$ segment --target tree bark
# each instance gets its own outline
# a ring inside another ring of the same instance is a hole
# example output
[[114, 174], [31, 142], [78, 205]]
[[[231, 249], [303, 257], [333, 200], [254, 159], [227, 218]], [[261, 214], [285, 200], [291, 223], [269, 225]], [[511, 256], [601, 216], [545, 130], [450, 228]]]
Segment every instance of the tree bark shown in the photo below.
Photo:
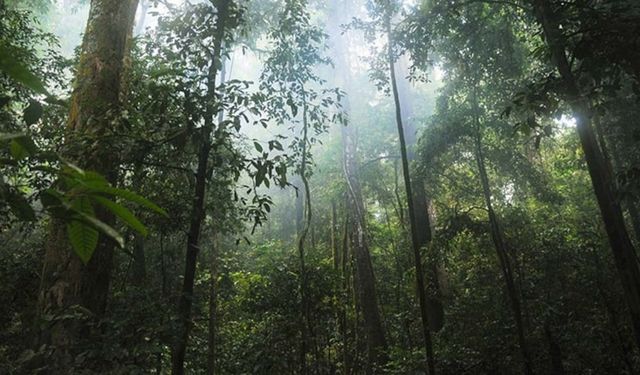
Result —
[[636, 257], [636, 252], [627, 232], [621, 207], [616, 195], [611, 177], [607, 170], [604, 159], [591, 126], [590, 107], [587, 99], [583, 96], [566, 55], [566, 45], [565, 40], [556, 18], [554, 10], [548, 0], [531, 0], [538, 21], [542, 27], [543, 34], [551, 53], [552, 61], [555, 65], [563, 81], [565, 92], [565, 98], [573, 111], [573, 115], [576, 120], [577, 130], [600, 211], [623, 289], [635, 336], [636, 345], [640, 348], [640, 271]]
[[213, 119], [215, 115], [212, 103], [215, 99], [216, 78], [222, 59], [222, 47], [225, 31], [225, 24], [229, 9], [231, 0], [222, 0], [218, 3], [217, 16], [214, 26], [214, 36], [213, 59], [210, 63], [207, 80], [207, 106], [202, 134], [202, 142], [198, 154], [198, 162], [195, 181], [195, 187], [190, 226], [187, 236], [187, 247], [183, 285], [178, 307], [179, 323], [177, 339], [172, 352], [172, 374], [177, 375], [184, 375], [184, 363], [191, 326], [191, 314], [195, 276], [202, 224], [205, 217], [207, 175], [209, 163], [209, 156], [212, 146]]
[[393, 96], [395, 107], [396, 122], [398, 131], [402, 164], [409, 216], [411, 237], [411, 241], [413, 250], [417, 292], [420, 306], [423, 336], [426, 355], [426, 366], [430, 375], [435, 375], [435, 358], [430, 329], [428, 299], [425, 284], [420, 244], [421, 239], [417, 225], [413, 190], [410, 177], [409, 164], [405, 139], [403, 122], [394, 62], [392, 33], [390, 16], [387, 14], [386, 23], [386, 27], [388, 42], [387, 56], [390, 74]]
[[[120, 125], [114, 126], [115, 117], [119, 113], [124, 95], [122, 88], [129, 43], [138, 0], [92, 0], [75, 81], [67, 127], [67, 140], [64, 151], [65, 156], [83, 168], [96, 171], [104, 176], [113, 184], [117, 183], [119, 162], [117, 153], [113, 152], [112, 143], [116, 142]], [[39, 311], [41, 315], [57, 316], [76, 304], [97, 316], [102, 315], [106, 307], [111, 277], [114, 242], [101, 235], [93, 256], [86, 265], [73, 253], [66, 237], [65, 223], [54, 218], [50, 226], [43, 265], [39, 297]], [[50, 326], [41, 333], [40, 344], [51, 344], [54, 349], [52, 368], [65, 373], [70, 371], [78, 342], [85, 334], [78, 324], [67, 320], [53, 321]], [[105, 210], [97, 209], [96, 215], [98, 219], [108, 224], [113, 224], [115, 218]]]

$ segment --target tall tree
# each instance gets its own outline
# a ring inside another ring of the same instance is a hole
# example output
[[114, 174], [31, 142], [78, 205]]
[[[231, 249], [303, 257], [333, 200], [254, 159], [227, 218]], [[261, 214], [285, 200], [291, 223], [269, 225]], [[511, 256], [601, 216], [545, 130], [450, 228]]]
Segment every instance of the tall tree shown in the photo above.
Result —
[[[119, 110], [124, 99], [122, 86], [137, 4], [138, 0], [93, 0], [82, 45], [68, 119], [65, 155], [79, 166], [102, 174], [111, 183], [117, 183], [119, 159], [115, 147], [118, 133], [122, 130], [122, 123], [118, 120]], [[114, 242], [102, 235], [91, 258], [86, 265], [72, 252], [66, 236], [66, 224], [55, 218], [51, 224], [46, 248], [40, 289], [39, 308], [42, 316], [56, 316], [67, 311], [74, 305], [78, 305], [99, 316], [105, 311], [111, 277]], [[41, 342], [53, 345], [55, 353], [55, 363], [52, 367], [64, 372], [69, 371], [78, 342], [85, 333], [78, 324], [63, 319], [54, 321], [43, 333]], [[95, 217], [107, 224], [112, 224], [115, 217], [104, 209], [98, 209]]]
[[383, 10], [384, 13], [383, 20], [387, 37], [387, 53], [386, 55], [395, 110], [395, 118], [398, 131], [400, 150], [409, 218], [411, 241], [414, 258], [414, 264], [416, 276], [416, 281], [417, 293], [419, 301], [423, 336], [426, 355], [426, 362], [428, 370], [431, 375], [435, 374], [435, 361], [429, 319], [429, 310], [427, 293], [421, 251], [422, 240], [420, 237], [420, 230], [418, 226], [416, 211], [416, 204], [414, 200], [414, 194], [410, 174], [409, 160], [405, 136], [405, 131], [403, 123], [403, 118], [399, 94], [395, 66], [396, 57], [394, 50], [391, 18], [393, 13], [391, 4], [387, 4], [386, 9]]
[[[410, 84], [407, 79], [410, 73], [408, 66], [407, 55], [402, 55], [395, 64], [396, 72], [405, 73], [405, 77], [401, 77], [397, 81], [399, 102], [402, 108], [402, 122], [404, 127], [407, 146], [407, 156], [413, 168], [411, 177], [414, 209], [416, 222], [418, 246], [423, 250], [428, 249], [432, 239], [431, 224], [428, 209], [428, 199], [425, 189], [425, 183], [424, 178], [420, 172], [416, 170], [416, 154], [418, 131], [415, 125], [414, 111]], [[434, 258], [433, 254], [429, 254], [429, 258], [426, 264], [427, 304], [429, 315], [430, 328], [435, 331], [439, 331], [443, 327], [444, 312], [440, 294], [438, 276], [438, 266]]]
[[207, 181], [209, 170], [209, 158], [213, 143], [212, 139], [217, 111], [215, 106], [216, 96], [216, 79], [221, 68], [223, 43], [227, 34], [228, 22], [231, 14], [238, 11], [232, 0], [218, 0], [214, 2], [216, 13], [215, 21], [212, 26], [213, 44], [206, 82], [207, 88], [205, 100], [205, 106], [204, 125], [201, 129], [201, 143], [198, 153], [194, 192], [190, 224], [187, 236], [187, 247], [183, 285], [178, 307], [179, 319], [179, 328], [172, 354], [172, 373], [177, 375], [184, 374], [184, 364], [191, 326], [191, 313], [194, 294], [193, 292], [202, 225], [206, 212], [206, 197]]

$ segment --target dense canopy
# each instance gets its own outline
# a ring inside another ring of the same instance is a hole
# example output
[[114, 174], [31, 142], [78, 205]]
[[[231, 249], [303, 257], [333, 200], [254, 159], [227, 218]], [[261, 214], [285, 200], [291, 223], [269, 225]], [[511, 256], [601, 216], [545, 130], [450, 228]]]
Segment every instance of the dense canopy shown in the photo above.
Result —
[[555, 374], [640, 374], [640, 2], [633, 0], [0, 0], [0, 374]]

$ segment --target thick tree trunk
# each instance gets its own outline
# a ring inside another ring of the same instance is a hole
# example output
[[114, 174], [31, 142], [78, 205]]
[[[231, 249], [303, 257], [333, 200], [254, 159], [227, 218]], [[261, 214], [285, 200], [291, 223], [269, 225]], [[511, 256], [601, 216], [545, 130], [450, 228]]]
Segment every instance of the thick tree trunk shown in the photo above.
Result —
[[588, 101], [581, 92], [566, 55], [564, 37], [557, 21], [554, 10], [548, 0], [532, 0], [533, 7], [538, 21], [542, 27], [544, 36], [551, 52], [552, 60], [561, 76], [565, 91], [565, 99], [571, 107], [590, 176], [614, 258], [634, 329], [636, 345], [640, 348], [640, 271], [636, 257], [635, 249], [629, 237], [625, 224], [621, 206], [615, 194], [613, 183], [609, 174], [601, 151], [597, 143], [591, 124]]
[[195, 276], [202, 224], [206, 213], [206, 190], [209, 156], [212, 146], [211, 136], [213, 131], [213, 121], [214, 115], [211, 102], [215, 100], [216, 77], [221, 63], [221, 56], [222, 46], [225, 30], [225, 24], [231, 0], [220, 1], [214, 28], [214, 42], [213, 59], [210, 63], [207, 80], [207, 113], [205, 117], [205, 123], [202, 129], [202, 142], [198, 155], [198, 162], [195, 180], [195, 187], [190, 226], [187, 236], [187, 247], [183, 285], [178, 307], [179, 323], [177, 339], [172, 352], [172, 374], [177, 375], [184, 375], [184, 363], [191, 326], [191, 314]]
[[398, 88], [394, 64], [393, 43], [390, 20], [388, 16], [386, 20], [386, 25], [388, 41], [388, 47], [387, 56], [390, 74], [393, 97], [395, 105], [396, 122], [398, 131], [403, 171], [410, 225], [411, 239], [413, 251], [417, 291], [420, 307], [423, 334], [426, 357], [426, 364], [430, 375], [435, 375], [435, 360], [430, 329], [428, 299], [424, 277], [424, 272], [422, 264], [420, 230], [417, 225], [414, 198], [409, 168], [409, 162], [403, 126], [401, 106], [399, 98]]
[[511, 261], [499, 222], [491, 201], [491, 191], [482, 148], [482, 132], [480, 126], [476, 89], [474, 81], [473, 96], [473, 112], [475, 132], [475, 155], [484, 198], [489, 218], [491, 237], [494, 244], [507, 290], [507, 295], [510, 302], [512, 311], [516, 325], [517, 334], [521, 353], [523, 361], [523, 370], [525, 374], [529, 375], [533, 373], [532, 364], [528, 350], [523, 324], [521, 304], [518, 291], [515, 283]]
[[[82, 167], [102, 174], [112, 183], [116, 182], [119, 161], [111, 146], [120, 127], [113, 125], [114, 118], [119, 112], [123, 97], [122, 85], [128, 52], [127, 48], [133, 25], [137, 0], [92, 0], [72, 97], [67, 129], [66, 157]], [[41, 315], [56, 316], [63, 313], [72, 306], [78, 305], [99, 316], [105, 311], [112, 271], [113, 242], [101, 235], [98, 245], [90, 261], [85, 266], [72, 251], [66, 237], [65, 222], [54, 219], [51, 224], [45, 252], [39, 298], [39, 310]], [[40, 344], [51, 344], [54, 348], [53, 367], [62, 372], [68, 372], [79, 341], [85, 334], [78, 324], [66, 320], [54, 321], [42, 334]], [[114, 217], [103, 210], [97, 210], [96, 214], [99, 219], [108, 224], [113, 224]], [[82, 147], [91, 143], [90, 149]], [[86, 138], [96, 140], [88, 143]]]

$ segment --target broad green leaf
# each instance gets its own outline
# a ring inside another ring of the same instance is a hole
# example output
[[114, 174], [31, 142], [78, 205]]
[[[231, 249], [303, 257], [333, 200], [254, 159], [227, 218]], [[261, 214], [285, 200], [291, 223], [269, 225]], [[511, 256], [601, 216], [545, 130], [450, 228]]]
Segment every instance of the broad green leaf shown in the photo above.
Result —
[[73, 220], [67, 224], [67, 229], [68, 237], [74, 251], [85, 264], [89, 261], [97, 246], [99, 236], [98, 231], [84, 221]]
[[111, 186], [104, 176], [96, 172], [90, 171], [85, 171], [71, 163], [65, 161], [65, 171], [72, 179], [75, 184], [80, 183], [88, 188], [91, 192], [98, 193], [102, 193], [118, 197], [128, 201], [142, 206], [162, 215], [168, 217], [167, 212], [149, 200], [135, 193], [128, 190], [116, 188]]
[[148, 236], [148, 231], [146, 227], [141, 223], [131, 211], [125, 207], [110, 200], [100, 196], [92, 196], [91, 198], [103, 206], [108, 209], [114, 214], [124, 221], [129, 226], [144, 236]]
[[76, 212], [78, 217], [72, 219], [67, 225], [68, 237], [74, 251], [85, 264], [89, 261], [97, 245], [99, 236], [98, 231], [87, 222], [86, 218], [96, 216], [90, 201], [86, 198], [80, 198], [73, 202], [72, 209]]
[[116, 243], [120, 248], [124, 248], [124, 240], [121, 234], [109, 225], [101, 221], [94, 216], [90, 216], [82, 213], [78, 213], [79, 217], [84, 221], [116, 242]]
[[130, 202], [138, 204], [153, 211], [166, 217], [168, 217], [167, 212], [149, 200], [135, 193], [128, 190], [111, 187], [106, 187], [96, 190], [119, 197]]
[[96, 218], [94, 210], [88, 197], [83, 197], [73, 202], [71, 209], [75, 215], [67, 226], [68, 233], [70, 241], [74, 250], [84, 263], [88, 262], [96, 248], [98, 241], [99, 231], [115, 241], [120, 248], [124, 247], [124, 238], [114, 228]]

